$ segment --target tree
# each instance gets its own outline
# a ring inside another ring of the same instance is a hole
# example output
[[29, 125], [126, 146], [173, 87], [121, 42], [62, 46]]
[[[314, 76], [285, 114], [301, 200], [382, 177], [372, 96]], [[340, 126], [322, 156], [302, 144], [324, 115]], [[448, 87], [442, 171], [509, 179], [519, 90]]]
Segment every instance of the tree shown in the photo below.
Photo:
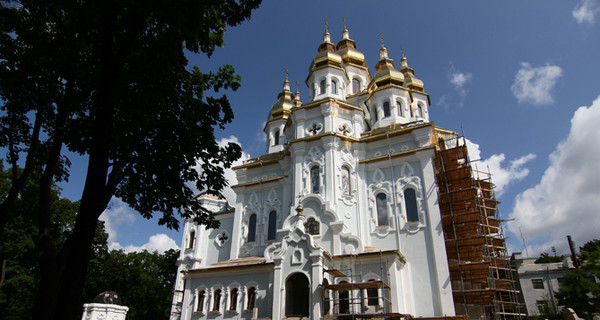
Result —
[[539, 258], [533, 262], [537, 264], [546, 263], [560, 262], [563, 260], [562, 256], [551, 256], [547, 253], [542, 253]]
[[588, 319], [592, 319], [592, 314], [600, 312], [600, 284], [596, 281], [600, 276], [600, 240], [593, 240], [580, 247], [580, 256], [582, 259], [582, 266], [578, 270], [566, 274], [559, 290], [556, 295], [560, 305], [572, 308], [580, 315]]
[[[215, 142], [214, 131], [232, 120], [233, 114], [226, 96], [215, 97], [206, 93], [218, 94], [221, 89], [237, 89], [240, 83], [231, 66], [223, 66], [216, 72], [203, 73], [197, 68], [188, 69], [184, 50], [211, 55], [215, 47], [222, 45], [225, 28], [246, 20], [261, 0], [190, 0], [118, 1], [4, 0], [0, 9], [0, 96], [3, 103], [0, 121], [0, 147], [7, 149], [6, 160], [12, 167], [10, 188], [0, 204], [0, 237], [4, 236], [8, 222], [18, 218], [17, 200], [30, 176], [39, 177], [39, 205], [36, 214], [38, 229], [35, 245], [40, 264], [40, 285], [36, 301], [34, 317], [51, 319], [78, 318], [81, 310], [81, 295], [98, 218], [114, 195], [121, 198], [144, 217], [150, 217], [156, 212], [162, 213], [159, 223], [177, 229], [177, 215], [194, 218], [210, 227], [216, 226], [216, 221], [194, 196], [196, 190], [218, 193], [225, 186], [224, 169], [240, 156], [240, 146], [233, 144], [220, 148]], [[52, 216], [50, 212], [51, 193], [53, 182], [68, 178], [69, 159], [63, 154], [65, 150], [88, 156], [86, 179], [73, 228], [64, 243], [56, 251], [52, 246], [51, 236]], [[22, 171], [16, 171], [17, 163], [24, 163]]]
[[121, 250], [113, 250], [91, 261], [90, 267], [84, 292], [84, 300], [90, 302], [98, 293], [106, 291], [116, 291], [120, 296], [123, 302], [129, 308], [127, 319], [133, 320], [140, 319], [150, 320], [169, 319], [170, 313], [172, 291], [176, 277], [177, 266], [176, 262], [180, 251], [171, 249], [162, 254], [156, 252], [150, 253], [146, 251], [126, 253]]
[[[36, 214], [38, 205], [39, 194], [39, 186], [36, 179], [30, 179], [24, 186], [16, 203], [17, 216], [7, 224], [4, 232], [5, 236], [0, 243], [0, 255], [3, 267], [0, 284], [0, 319], [26, 319], [31, 318], [32, 306], [39, 284], [39, 260], [35, 250], [35, 236], [37, 232]], [[60, 198], [60, 190], [53, 185], [51, 196], [50, 209], [52, 224], [50, 231], [51, 248], [57, 251], [66, 240], [72, 230], [79, 202], [73, 202], [65, 198]], [[104, 231], [103, 222], [99, 220], [93, 244], [93, 255], [97, 256], [106, 252], [108, 235]], [[9, 187], [9, 176], [10, 171], [4, 170], [2, 161], [0, 161], [0, 197], [5, 197]]]

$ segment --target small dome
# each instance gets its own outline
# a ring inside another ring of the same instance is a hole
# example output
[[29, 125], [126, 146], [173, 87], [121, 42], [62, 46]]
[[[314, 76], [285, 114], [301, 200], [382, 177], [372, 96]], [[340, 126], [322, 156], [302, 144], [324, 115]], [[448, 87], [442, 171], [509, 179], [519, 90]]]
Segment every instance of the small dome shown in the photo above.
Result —
[[323, 37], [323, 43], [320, 44], [318, 48], [318, 52], [315, 56], [309, 68], [311, 72], [318, 68], [327, 66], [343, 67], [342, 57], [336, 52], [335, 45], [331, 42], [330, 38], [330, 34], [326, 31]]
[[342, 35], [342, 40], [339, 41], [336, 47], [338, 53], [342, 59], [345, 64], [352, 63], [360, 66], [367, 67], [365, 59], [364, 54], [356, 49], [355, 41], [349, 38], [349, 33], [345, 26]]
[[403, 74], [405, 78], [405, 86], [412, 89], [420, 91], [424, 91], [424, 85], [423, 81], [418, 78], [414, 75], [414, 70], [408, 66], [406, 56], [405, 58], [403, 54], [401, 61], [401, 70], [400, 70]]
[[269, 120], [285, 117], [285, 116], [289, 115], [291, 108], [295, 106], [296, 102], [294, 100], [293, 95], [290, 90], [290, 84], [286, 74], [286, 79], [283, 85], [283, 89], [278, 95], [278, 101], [273, 104], [270, 111]]
[[121, 305], [122, 305], [122, 302], [120, 297], [116, 292], [112, 291], [105, 291], [96, 296], [93, 300], [92, 303], [110, 304]]
[[[382, 43], [382, 47], [380, 51], [380, 59], [376, 65], [376, 69], [377, 71], [373, 78], [371, 85], [375, 84], [379, 87], [389, 84], [393, 84], [401, 86], [404, 82], [405, 78], [402, 72], [395, 69], [395, 61], [389, 58], [387, 50]], [[372, 86], [371, 89], [375, 89]]]

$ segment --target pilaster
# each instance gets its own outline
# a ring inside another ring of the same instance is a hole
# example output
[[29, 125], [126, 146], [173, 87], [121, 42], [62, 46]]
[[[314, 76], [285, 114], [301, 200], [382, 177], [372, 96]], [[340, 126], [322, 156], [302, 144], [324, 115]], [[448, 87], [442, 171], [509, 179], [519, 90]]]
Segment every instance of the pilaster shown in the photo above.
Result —
[[321, 319], [321, 303], [323, 300], [322, 295], [322, 291], [321, 285], [323, 281], [323, 258], [321, 252], [317, 251], [311, 255], [312, 265], [312, 279], [311, 283], [312, 301], [312, 308], [311, 319], [316, 320]]

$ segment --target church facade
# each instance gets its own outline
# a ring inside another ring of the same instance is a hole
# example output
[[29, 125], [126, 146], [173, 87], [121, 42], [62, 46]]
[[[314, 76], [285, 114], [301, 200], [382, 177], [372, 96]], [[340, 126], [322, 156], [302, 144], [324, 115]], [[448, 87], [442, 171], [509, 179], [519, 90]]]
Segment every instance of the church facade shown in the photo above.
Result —
[[398, 68], [382, 44], [374, 76], [368, 68], [364, 57], [345, 28], [341, 39], [335, 46], [326, 32], [311, 65], [306, 82], [310, 92], [307, 102], [302, 102], [298, 91], [292, 93], [287, 76], [275, 103], [268, 112], [265, 128], [267, 153], [234, 168], [239, 184], [232, 186], [237, 196], [236, 203], [230, 204], [224, 199], [208, 194], [201, 198], [206, 208], [215, 212], [220, 228], [206, 229], [190, 220], [185, 222], [171, 319], [323, 319], [352, 314], [427, 317], [455, 316], [455, 310], [439, 202], [434, 163], [438, 141], [456, 139], [456, 133], [435, 127], [429, 120], [430, 98], [402, 53]]

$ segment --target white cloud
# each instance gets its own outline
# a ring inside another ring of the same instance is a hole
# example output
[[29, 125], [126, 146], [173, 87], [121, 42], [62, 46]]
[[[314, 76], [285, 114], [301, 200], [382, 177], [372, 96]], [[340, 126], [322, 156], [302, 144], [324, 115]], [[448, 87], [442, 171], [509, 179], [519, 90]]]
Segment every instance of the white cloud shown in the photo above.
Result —
[[472, 77], [472, 73], [467, 73], [457, 72], [450, 75], [450, 82], [458, 89], [463, 89], [466, 83], [470, 81]]
[[175, 241], [167, 235], [160, 233], [161, 234], [156, 234], [150, 237], [148, 242], [140, 246], [128, 245], [122, 248], [118, 242], [114, 244], [115, 247], [110, 249], [122, 249], [126, 252], [137, 252], [141, 251], [146, 250], [150, 252], [158, 251], [159, 253], [163, 253], [170, 249], [179, 249], [179, 247]]
[[[228, 186], [223, 189], [222, 194], [227, 200], [230, 205], [234, 205], [236, 201], [236, 195], [231, 186], [232, 186], [238, 183], [235, 172], [230, 168], [225, 170], [225, 177], [229, 183]], [[218, 145], [222, 147], [226, 145], [230, 142], [233, 142], [241, 145], [237, 137], [233, 136], [223, 138], [217, 141]], [[242, 156], [232, 164], [232, 167], [242, 165], [249, 156], [248, 154], [242, 151]]]
[[127, 252], [147, 250], [151, 252], [156, 251], [161, 253], [172, 248], [177, 248], [179, 247], [176, 242], [165, 234], [157, 234], [150, 237], [147, 243], [146, 243], [141, 246], [127, 245], [123, 247], [118, 241], [118, 229], [123, 226], [132, 226], [135, 221], [135, 217], [136, 213], [125, 203], [121, 199], [113, 198], [110, 203], [108, 208], [103, 212], [99, 218], [101, 220], [105, 222], [105, 230], [109, 236], [108, 239], [108, 245], [109, 249], [114, 250], [122, 249]]
[[496, 186], [495, 190], [497, 195], [500, 196], [510, 184], [521, 180], [529, 174], [529, 170], [524, 167], [526, 163], [534, 159], [536, 155], [530, 154], [509, 161], [508, 165], [504, 165], [506, 158], [504, 154], [495, 154], [486, 159], [480, 159], [481, 153], [478, 145], [467, 139], [466, 141], [470, 159], [471, 161], [480, 160], [473, 163], [473, 166], [476, 171], [480, 171], [479, 176], [481, 178], [487, 178], [487, 175], [480, 172], [490, 172], [492, 175], [492, 181]]
[[135, 212], [125, 204], [122, 200], [117, 198], [113, 198], [110, 202], [108, 208], [100, 215], [99, 220], [104, 221], [105, 226], [105, 230], [109, 236], [108, 241], [109, 248], [113, 248], [114, 243], [116, 243], [118, 236], [117, 228], [121, 225], [131, 225], [135, 220]]
[[600, 11], [600, 4], [598, 0], [581, 0], [576, 6], [572, 13], [573, 16], [579, 24], [588, 23], [593, 25], [595, 21], [595, 17]]
[[566, 252], [566, 235], [572, 235], [577, 245], [581, 246], [591, 239], [600, 238], [600, 221], [598, 215], [598, 208], [600, 208], [600, 142], [600, 130], [596, 127], [600, 121], [600, 96], [588, 107], [579, 107], [571, 120], [571, 129], [569, 135], [564, 141], [560, 142], [550, 156], [550, 164], [538, 184], [524, 191], [517, 196], [513, 210], [509, 217], [515, 220], [508, 224], [508, 229], [520, 239], [519, 227], [528, 245], [527, 251], [533, 256], [543, 252], [549, 252], [552, 245], [560, 252]]
[[534, 68], [530, 64], [523, 62], [515, 77], [514, 82], [511, 87], [513, 94], [517, 99], [519, 103], [527, 102], [537, 106], [550, 104], [554, 102], [551, 91], [560, 77], [562, 76], [562, 69], [558, 66], [548, 65]]
[[450, 66], [447, 72], [447, 76], [451, 85], [454, 87], [455, 91], [449, 92], [442, 95], [438, 101], [438, 104], [445, 107], [463, 107], [465, 98], [468, 92], [467, 85], [472, 79], [473, 75], [467, 72], [463, 72], [459, 70], [450, 61]]

